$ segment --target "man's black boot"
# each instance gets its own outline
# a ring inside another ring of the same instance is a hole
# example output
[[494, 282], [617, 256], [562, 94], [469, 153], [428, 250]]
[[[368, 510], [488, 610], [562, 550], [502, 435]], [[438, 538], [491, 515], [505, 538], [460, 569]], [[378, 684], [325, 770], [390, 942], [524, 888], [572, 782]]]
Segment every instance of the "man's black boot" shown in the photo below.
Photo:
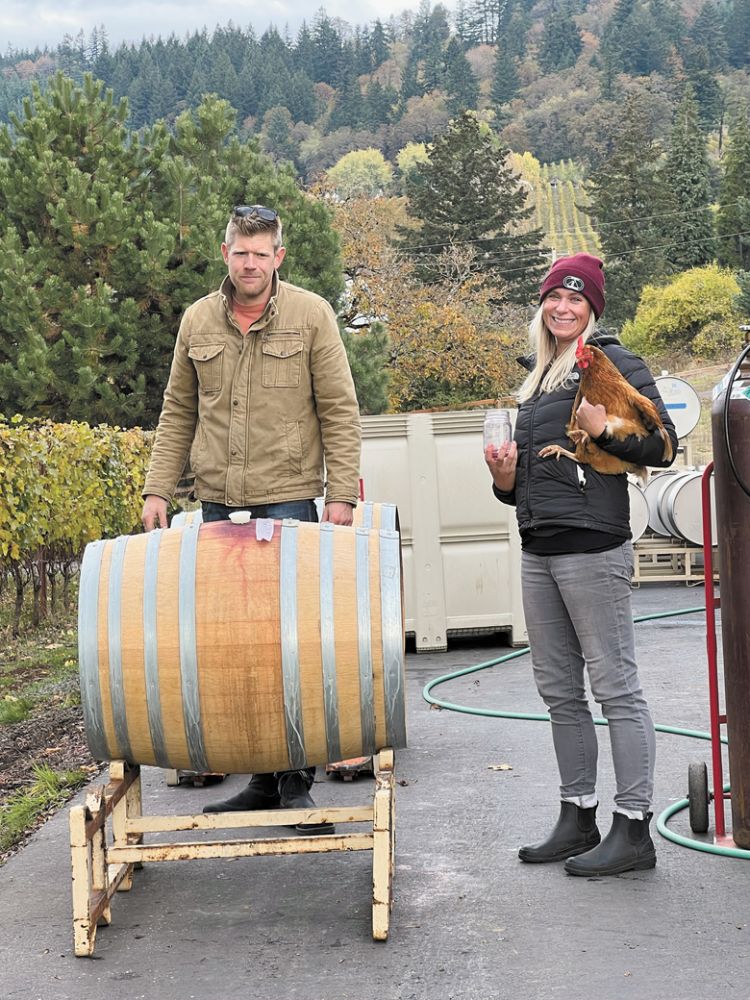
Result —
[[[314, 770], [297, 770], [278, 773], [278, 787], [280, 795], [280, 804], [282, 808], [299, 809], [312, 809], [317, 808], [309, 792], [312, 786]], [[299, 832], [308, 835], [329, 834], [336, 832], [333, 823], [322, 823], [297, 823], [294, 828]]]
[[596, 822], [596, 806], [589, 808], [582, 808], [571, 802], [562, 801], [560, 814], [556, 824], [549, 836], [543, 841], [530, 845], [522, 846], [518, 853], [520, 860], [529, 863], [541, 863], [561, 861], [589, 850], [599, 844], [601, 838]]
[[584, 876], [611, 875], [633, 870], [641, 870], [654, 868], [656, 864], [656, 850], [648, 829], [653, 814], [648, 813], [643, 820], [632, 819], [621, 813], [614, 811], [612, 827], [600, 845], [578, 857], [570, 857], [565, 864], [565, 871], [571, 875]]
[[246, 787], [240, 792], [228, 799], [207, 805], [203, 809], [203, 813], [216, 813], [237, 811], [261, 810], [278, 808], [280, 804], [280, 798], [276, 776], [272, 773], [262, 773], [254, 775]]

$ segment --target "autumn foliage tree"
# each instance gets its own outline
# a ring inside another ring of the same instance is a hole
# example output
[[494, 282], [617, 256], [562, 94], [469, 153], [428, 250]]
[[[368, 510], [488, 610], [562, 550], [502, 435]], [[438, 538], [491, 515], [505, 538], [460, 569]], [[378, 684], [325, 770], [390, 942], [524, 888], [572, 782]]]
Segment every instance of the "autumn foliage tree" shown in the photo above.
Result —
[[644, 289], [634, 318], [626, 323], [622, 330], [622, 342], [635, 351], [657, 359], [700, 357], [715, 358], [732, 349], [737, 344], [737, 328], [742, 316], [737, 301], [740, 290], [737, 280], [731, 272], [713, 265], [686, 270], [664, 285], [647, 285]]

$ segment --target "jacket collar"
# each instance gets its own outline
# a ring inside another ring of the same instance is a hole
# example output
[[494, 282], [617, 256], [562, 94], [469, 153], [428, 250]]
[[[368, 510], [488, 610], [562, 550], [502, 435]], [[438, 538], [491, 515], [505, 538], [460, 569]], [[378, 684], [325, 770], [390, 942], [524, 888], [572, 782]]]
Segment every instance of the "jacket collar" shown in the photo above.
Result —
[[[273, 272], [271, 288], [271, 295], [264, 311], [257, 322], [259, 328], [263, 328], [278, 315], [278, 306], [277, 301], [281, 284], [277, 270]], [[233, 293], [234, 287], [228, 274], [221, 283], [219, 290], [227, 316], [231, 316]]]

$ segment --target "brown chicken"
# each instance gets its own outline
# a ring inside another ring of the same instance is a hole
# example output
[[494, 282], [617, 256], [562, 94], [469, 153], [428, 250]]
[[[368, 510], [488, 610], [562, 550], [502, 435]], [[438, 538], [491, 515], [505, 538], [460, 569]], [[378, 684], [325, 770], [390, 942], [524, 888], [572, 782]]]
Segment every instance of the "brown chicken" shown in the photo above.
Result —
[[577, 365], [581, 372], [581, 380], [572, 411], [571, 419], [566, 428], [567, 435], [575, 445], [575, 452], [569, 451], [558, 445], [548, 445], [540, 450], [539, 457], [567, 457], [579, 463], [589, 464], [596, 471], [605, 474], [633, 473], [646, 480], [646, 469], [611, 454], [597, 446], [577, 424], [576, 413], [584, 396], [593, 405], [603, 405], [607, 413], [606, 431], [611, 436], [620, 440], [630, 435], [645, 438], [657, 429], [664, 443], [663, 459], [669, 462], [673, 452], [672, 442], [664, 427], [657, 407], [647, 398], [634, 389], [601, 349], [584, 343], [580, 337], [576, 349]]

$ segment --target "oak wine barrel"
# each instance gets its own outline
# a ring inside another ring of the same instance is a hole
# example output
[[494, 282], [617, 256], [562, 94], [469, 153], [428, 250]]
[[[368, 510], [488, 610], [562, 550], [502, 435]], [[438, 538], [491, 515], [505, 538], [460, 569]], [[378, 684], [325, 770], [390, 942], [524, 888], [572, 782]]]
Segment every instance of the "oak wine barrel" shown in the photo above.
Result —
[[403, 590], [399, 533], [392, 528], [349, 527], [284, 520], [274, 522], [271, 540], [256, 539], [256, 523], [199, 522], [89, 544], [81, 568], [79, 607], [79, 655], [83, 711], [89, 748], [96, 759], [118, 759], [165, 768], [237, 773], [295, 769], [405, 746]]

